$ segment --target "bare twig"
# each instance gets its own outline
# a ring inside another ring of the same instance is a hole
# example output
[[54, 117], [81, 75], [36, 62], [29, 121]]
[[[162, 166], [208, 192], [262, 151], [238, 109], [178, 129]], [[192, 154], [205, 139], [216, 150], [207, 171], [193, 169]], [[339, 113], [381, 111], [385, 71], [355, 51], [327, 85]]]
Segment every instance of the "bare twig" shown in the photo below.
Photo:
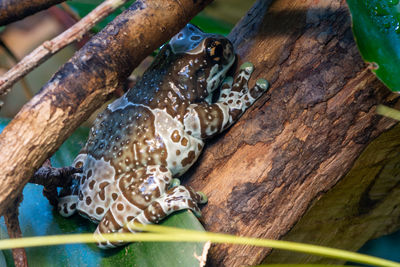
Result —
[[[27, 99], [28, 100], [30, 100], [33, 96], [32, 92], [25, 78], [21, 78], [21, 85], [24, 92], [25, 96]], [[14, 65], [15, 64], [20, 60], [17, 57], [1, 39], [0, 40], [0, 45], [10, 57], [12, 60]], [[11, 66], [8, 66], [8, 68], [11, 68]], [[0, 105], [1, 107], [1, 103]]]
[[49, 41], [46, 41], [25, 57], [16, 65], [0, 78], [0, 96], [8, 93], [10, 87], [17, 82], [20, 78], [24, 76], [47, 59], [69, 44], [73, 42], [81, 39], [84, 34], [88, 31], [98, 22], [103, 19], [116, 9], [128, 1], [126, 0], [106, 0], [73, 26], [56, 37]]
[[12, 22], [16, 21], [40, 11], [48, 8], [66, 0], [0, 0], [0, 25], [5, 25]]

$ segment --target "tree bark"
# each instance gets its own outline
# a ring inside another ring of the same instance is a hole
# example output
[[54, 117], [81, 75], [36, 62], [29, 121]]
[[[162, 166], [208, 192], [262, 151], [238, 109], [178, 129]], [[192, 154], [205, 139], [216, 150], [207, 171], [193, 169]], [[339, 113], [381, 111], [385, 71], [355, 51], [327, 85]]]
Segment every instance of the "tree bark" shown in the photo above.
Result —
[[[400, 200], [398, 192], [400, 188], [398, 181], [400, 166], [396, 162], [399, 158], [399, 130], [386, 139], [387, 145], [370, 143], [380, 135], [389, 135], [388, 130], [396, 124], [394, 120], [377, 115], [375, 111], [377, 104], [399, 107], [399, 96], [393, 94], [370, 72], [360, 56], [352, 35], [350, 15], [345, 1], [275, 0], [267, 11], [269, 1], [259, 0], [236, 27], [230, 35], [242, 62], [251, 61], [256, 65], [252, 79], [267, 78], [272, 86], [268, 93], [256, 102], [233, 127], [210, 143], [194, 168], [185, 175], [188, 183], [197, 190], [203, 191], [210, 200], [202, 210], [205, 230], [264, 238], [281, 239], [286, 235], [289, 240], [307, 242], [354, 250], [360, 247], [366, 240], [399, 228]], [[320, 260], [306, 257], [291, 260], [293, 253], [276, 252], [267, 257], [271, 250], [252, 246], [214, 245], [209, 255], [209, 265], [214, 266], [237, 266], [258, 264], [262, 262], [299, 263]], [[343, 235], [338, 231], [347, 228]]]
[[66, 0], [0, 0], [0, 26], [5, 25], [10, 23], [21, 19], [45, 9], [65, 1]]
[[[190, 19], [211, 1], [192, 1], [188, 0], [174, 1], [143, 0], [136, 2], [98, 34], [80, 50], [60, 69], [32, 100], [27, 103], [3, 131], [0, 136], [0, 202], [0, 214], [4, 213], [6, 207], [18, 195], [33, 173], [62, 143], [83, 121], [107, 99], [108, 95], [119, 87], [123, 86], [127, 77], [132, 71], [145, 57], [180, 30]], [[169, 16], [164, 16], [167, 11]]]

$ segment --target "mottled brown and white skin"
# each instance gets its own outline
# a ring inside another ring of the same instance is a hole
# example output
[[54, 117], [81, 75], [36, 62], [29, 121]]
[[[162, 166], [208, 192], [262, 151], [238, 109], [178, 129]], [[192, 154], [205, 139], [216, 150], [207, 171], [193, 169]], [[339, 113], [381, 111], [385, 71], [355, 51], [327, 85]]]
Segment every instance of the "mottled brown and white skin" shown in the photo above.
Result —
[[[61, 191], [59, 201], [59, 211], [64, 216], [71, 216], [76, 210], [82, 215], [99, 224], [96, 230], [97, 234], [134, 231], [127, 226], [127, 222], [136, 222], [144, 224], [157, 223], [175, 210], [189, 209], [200, 215], [197, 203], [206, 203], [206, 198], [203, 194], [181, 185], [173, 177], [179, 176], [186, 172], [197, 159], [204, 146], [204, 140], [221, 132], [237, 120], [243, 113], [268, 87], [267, 81], [263, 79], [258, 80], [255, 86], [249, 89], [247, 84], [254, 67], [249, 63], [243, 64], [236, 78], [224, 77], [235, 60], [235, 53], [229, 40], [220, 35], [204, 33], [195, 26], [188, 24], [184, 29], [171, 39], [161, 50], [152, 64], [135, 87], [107, 107], [97, 118], [91, 130], [86, 144], [74, 161], [74, 166], [83, 168], [83, 172], [72, 188], [65, 188]], [[99, 237], [99, 246], [103, 248], [113, 247], [117, 245]], [[221, 86], [219, 99], [212, 104], [213, 92]]]

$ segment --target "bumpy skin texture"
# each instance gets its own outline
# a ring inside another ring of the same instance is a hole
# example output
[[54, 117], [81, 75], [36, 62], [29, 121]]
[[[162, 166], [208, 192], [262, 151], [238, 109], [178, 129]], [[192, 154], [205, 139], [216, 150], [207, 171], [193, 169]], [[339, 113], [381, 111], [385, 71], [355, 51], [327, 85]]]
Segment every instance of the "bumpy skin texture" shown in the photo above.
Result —
[[[83, 172], [71, 188], [65, 188], [60, 192], [59, 211], [64, 216], [71, 216], [76, 210], [83, 216], [99, 224], [95, 232], [99, 234], [99, 246], [103, 248], [113, 247], [120, 244], [110, 242], [101, 237], [101, 233], [125, 232], [134, 231], [127, 226], [127, 222], [156, 223], [174, 211], [184, 209], [190, 209], [200, 215], [197, 203], [206, 203], [206, 197], [202, 194], [172, 182], [174, 176], [181, 176], [196, 161], [204, 145], [204, 139], [211, 137], [227, 128], [239, 118], [243, 113], [268, 87], [267, 81], [260, 79], [253, 88], [249, 89], [247, 83], [254, 67], [249, 63], [244, 63], [234, 81], [232, 77], [225, 78], [226, 73], [236, 59], [232, 45], [226, 37], [205, 33], [189, 23], [184, 29], [171, 39], [170, 43], [164, 46], [150, 67], [137, 84], [122, 97], [111, 104], [97, 118], [90, 132], [87, 143], [74, 161], [75, 167], [83, 167]], [[221, 91], [218, 100], [212, 104], [213, 91], [221, 86]]]

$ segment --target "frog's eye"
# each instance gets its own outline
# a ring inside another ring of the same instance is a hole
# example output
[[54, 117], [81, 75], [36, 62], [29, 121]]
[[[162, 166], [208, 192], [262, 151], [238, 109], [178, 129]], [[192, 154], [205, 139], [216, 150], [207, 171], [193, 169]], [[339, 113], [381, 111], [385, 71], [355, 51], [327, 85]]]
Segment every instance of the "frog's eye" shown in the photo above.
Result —
[[221, 42], [217, 40], [213, 40], [207, 47], [207, 54], [215, 61], [220, 61], [223, 55], [224, 48], [222, 43]]

